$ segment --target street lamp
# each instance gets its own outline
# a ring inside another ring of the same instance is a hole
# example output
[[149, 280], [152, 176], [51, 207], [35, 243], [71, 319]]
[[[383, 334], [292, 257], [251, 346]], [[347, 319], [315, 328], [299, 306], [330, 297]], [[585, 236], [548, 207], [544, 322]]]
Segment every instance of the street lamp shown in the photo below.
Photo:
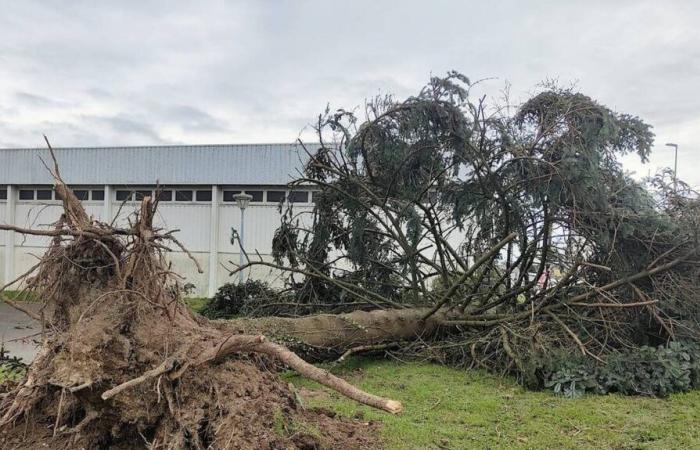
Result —
[[[241, 211], [241, 217], [239, 235], [239, 243], [240, 247], [239, 254], [239, 267], [242, 267], [244, 264], [244, 218], [245, 210], [252, 199], [251, 195], [243, 193], [234, 195], [233, 197]], [[239, 273], [239, 283], [243, 283], [244, 279], [244, 272], [242, 269]]]
[[677, 192], [677, 172], [678, 150], [678, 145], [674, 143], [667, 143], [664, 145], [671, 147], [673, 147], [675, 151], [674, 166], [674, 179], [673, 177], [674, 185], [674, 192]]

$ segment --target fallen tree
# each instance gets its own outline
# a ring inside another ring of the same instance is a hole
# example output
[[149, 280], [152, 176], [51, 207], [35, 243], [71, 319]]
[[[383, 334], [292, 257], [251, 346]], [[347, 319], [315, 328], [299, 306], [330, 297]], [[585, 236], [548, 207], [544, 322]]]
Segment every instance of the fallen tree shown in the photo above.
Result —
[[671, 261], [560, 302], [540, 305], [535, 309], [511, 314], [499, 314], [468, 315], [454, 309], [442, 307], [439, 303], [433, 308], [380, 309], [368, 311], [358, 311], [342, 314], [320, 314], [294, 318], [284, 317], [237, 318], [220, 323], [222, 329], [232, 328], [240, 333], [259, 333], [268, 335], [312, 357], [316, 355], [319, 359], [324, 360], [338, 353], [342, 353], [376, 349], [375, 345], [431, 338], [454, 327], [486, 328], [504, 330], [503, 325], [511, 326], [519, 321], [531, 323], [535, 316], [546, 314], [563, 327], [578, 344], [583, 354], [589, 354], [583, 344], [559, 319], [556, 312], [570, 308], [595, 309], [642, 308], [656, 305], [656, 300], [625, 303], [599, 302], [586, 302], [593, 297], [602, 296], [615, 289], [670, 270], [686, 261], [688, 257], [680, 257]]
[[635, 116], [617, 113], [579, 93], [549, 85], [521, 105], [489, 105], [484, 97], [472, 102], [470, 92], [478, 87], [461, 74], [451, 73], [446, 78], [435, 78], [417, 95], [401, 101], [386, 96], [367, 103], [363, 118], [348, 110], [327, 111], [317, 120], [318, 146], [305, 145], [308, 163], [290, 189], [315, 189], [314, 212], [296, 211], [291, 202], [273, 239], [274, 262], [253, 258], [231, 274], [256, 266], [287, 273], [287, 288], [300, 311], [349, 311], [353, 304], [366, 311], [333, 316], [233, 321], [242, 329], [274, 329], [291, 340], [337, 350], [326, 358], [358, 348], [375, 349], [380, 345], [411, 341], [410, 351], [450, 348], [453, 362], [524, 374], [528, 360], [570, 348], [602, 364], [612, 354], [632, 348], [700, 338], [700, 273], [697, 265], [700, 205], [696, 194], [681, 182], [670, 189], [666, 172], [644, 184], [636, 181], [622, 170], [619, 157], [632, 153], [647, 161], [654, 137], [649, 126]]
[[[172, 234], [154, 228], [152, 222], [158, 203], [147, 197], [128, 228], [118, 228], [88, 218], [79, 200], [61, 179], [57, 163], [52, 170], [57, 196], [63, 200], [63, 214], [52, 230], [35, 230], [4, 226], [0, 229], [53, 237], [51, 245], [35, 269], [24, 276], [24, 285], [43, 301], [38, 317], [42, 325], [43, 343], [24, 380], [14, 390], [4, 395], [0, 404], [0, 438], [3, 448], [147, 448], [152, 449], [370, 447], [376, 445], [366, 426], [301, 409], [289, 387], [267, 368], [276, 361], [354, 400], [395, 414], [401, 410], [401, 403], [366, 393], [324, 370], [312, 366], [284, 347], [260, 334], [244, 334], [222, 328], [190, 312], [178, 297], [177, 279], [164, 259], [171, 245], [182, 247]], [[289, 436], [275, 432], [275, 426], [285, 427], [292, 422], [311, 424], [321, 431], [321, 438], [302, 433]]]

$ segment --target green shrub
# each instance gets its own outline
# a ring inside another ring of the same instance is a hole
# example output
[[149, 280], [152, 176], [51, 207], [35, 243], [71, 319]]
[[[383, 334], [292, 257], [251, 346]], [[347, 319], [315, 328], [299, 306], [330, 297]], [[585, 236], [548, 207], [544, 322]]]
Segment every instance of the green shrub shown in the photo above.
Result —
[[589, 358], [563, 353], [555, 353], [546, 360], [540, 363], [539, 372], [543, 386], [558, 394], [570, 397], [576, 397], [588, 392], [603, 394], [616, 392], [628, 395], [643, 395], [664, 397], [676, 392], [683, 392], [700, 387], [700, 346], [693, 343], [672, 342], [666, 346], [652, 347], [644, 346], [637, 349], [611, 355], [603, 365], [596, 365]]
[[16, 383], [22, 380], [26, 372], [26, 367], [22, 366], [18, 366], [7, 363], [0, 363], [0, 384], [3, 384], [7, 382]]
[[279, 300], [279, 294], [266, 283], [258, 280], [248, 280], [243, 283], [228, 283], [222, 286], [217, 292], [213, 298], [209, 299], [200, 311], [200, 314], [212, 319], [226, 319], [235, 317], [241, 315], [251, 316], [264, 315], [265, 305]]
[[[21, 358], [8, 356], [8, 352], [5, 350], [4, 345], [0, 345], [0, 385], [10, 382], [11, 384], [21, 381], [25, 374], [27, 369], [26, 365]], [[0, 390], [5, 390], [4, 386]]]
[[570, 354], [560, 353], [548, 360], [542, 372], [544, 376], [544, 387], [552, 390], [555, 394], [573, 398], [579, 397], [587, 392], [598, 392], [598, 382], [595, 371], [595, 367], [590, 360], [579, 354], [572, 355]]

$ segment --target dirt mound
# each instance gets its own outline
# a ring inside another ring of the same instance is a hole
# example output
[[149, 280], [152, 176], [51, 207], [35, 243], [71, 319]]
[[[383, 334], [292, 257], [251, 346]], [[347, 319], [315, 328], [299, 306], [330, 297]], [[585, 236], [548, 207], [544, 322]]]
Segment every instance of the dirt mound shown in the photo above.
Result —
[[53, 237], [52, 244], [34, 272], [24, 281], [44, 303], [39, 315], [44, 330], [43, 345], [22, 383], [3, 397], [0, 406], [0, 444], [6, 449], [103, 449], [211, 449], [377, 448], [377, 442], [367, 424], [335, 418], [323, 412], [305, 411], [296, 403], [294, 393], [274, 374], [278, 361], [358, 401], [396, 413], [401, 404], [363, 392], [330, 374], [308, 364], [287, 349], [259, 335], [244, 335], [214, 324], [190, 312], [179, 299], [178, 276], [171, 272], [164, 256], [171, 246], [181, 246], [171, 234], [153, 228], [152, 221], [157, 205], [146, 197], [130, 228], [120, 229], [91, 220], [54, 168], [57, 195], [64, 201], [64, 214], [52, 230], [15, 230]]
[[[114, 428], [116, 415], [107, 410], [101, 412], [101, 418], [86, 422], [86, 413], [78, 399], [64, 397], [62, 418], [56, 428], [57, 407], [61, 402], [61, 389], [56, 389], [47, 395], [30, 416], [10, 427], [5, 427], [0, 438], [0, 448], [18, 450], [43, 448], [60, 449], [93, 449], [100, 448], [123, 449], [154, 448], [272, 449], [371, 449], [380, 447], [376, 437], [376, 425], [340, 418], [324, 410], [304, 410], [297, 402], [293, 393], [275, 374], [261, 367], [261, 362], [251, 359], [227, 360], [202, 372], [189, 372], [180, 379], [181, 386], [172, 400], [177, 408], [177, 423], [171, 424], [175, 428], [184, 426], [196, 432], [198, 436], [154, 435], [162, 416], [158, 404], [151, 401], [160, 389], [163, 403], [168, 405], [164, 386], [142, 384], [121, 400], [113, 412], [132, 419], [133, 425]], [[150, 424], [143, 421], [144, 416], [151, 416]]]

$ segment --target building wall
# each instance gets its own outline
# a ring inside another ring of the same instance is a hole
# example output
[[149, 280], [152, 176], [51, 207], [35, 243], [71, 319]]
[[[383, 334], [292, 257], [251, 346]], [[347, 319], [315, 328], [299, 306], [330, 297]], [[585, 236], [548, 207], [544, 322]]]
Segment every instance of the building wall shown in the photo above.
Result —
[[[174, 271], [196, 286], [196, 295], [210, 295], [221, 285], [230, 281], [229, 270], [239, 259], [239, 246], [231, 243], [231, 227], [238, 229], [240, 222], [240, 209], [232, 202], [223, 202], [223, 189], [214, 187], [215, 200], [208, 202], [161, 202], [154, 224], [167, 230], [179, 229], [175, 235], [199, 262], [204, 273], [198, 273], [196, 267], [184, 252], [177, 251], [167, 254]], [[245, 248], [249, 255], [261, 255], [264, 260], [271, 261], [271, 239], [280, 222], [280, 213], [277, 205], [269, 203], [250, 203], [245, 214]], [[28, 270], [36, 263], [50, 241], [48, 237], [14, 235], [11, 258], [6, 258], [7, 250], [6, 236], [11, 233], [3, 230], [0, 234], [0, 279], [3, 285], [10, 281], [9, 274], [17, 276]], [[33, 187], [27, 186], [14, 189], [10, 194], [15, 196], [14, 224], [22, 227], [47, 228], [58, 219], [62, 211], [59, 201], [19, 200], [17, 193], [18, 189], [29, 189]], [[129, 217], [139, 208], [138, 202], [128, 202], [116, 201], [115, 193], [119, 187], [102, 187], [109, 196], [110, 200], [97, 201], [87, 200], [83, 202], [89, 215], [103, 221], [108, 213], [118, 226], [127, 226]], [[258, 267], [244, 275], [280, 284], [280, 274], [266, 267]], [[302, 213], [299, 220], [306, 221], [310, 219], [311, 203], [294, 203], [294, 211]], [[9, 201], [0, 199], [0, 223], [7, 223]], [[268, 189], [284, 190], [283, 186], [271, 187], [250, 187], [251, 191]], [[216, 244], [214, 258], [209, 256], [212, 243]], [[197, 189], [212, 189], [212, 186], [198, 186]], [[9, 272], [5, 269], [8, 262], [12, 266]], [[213, 207], [219, 214], [212, 214]]]

